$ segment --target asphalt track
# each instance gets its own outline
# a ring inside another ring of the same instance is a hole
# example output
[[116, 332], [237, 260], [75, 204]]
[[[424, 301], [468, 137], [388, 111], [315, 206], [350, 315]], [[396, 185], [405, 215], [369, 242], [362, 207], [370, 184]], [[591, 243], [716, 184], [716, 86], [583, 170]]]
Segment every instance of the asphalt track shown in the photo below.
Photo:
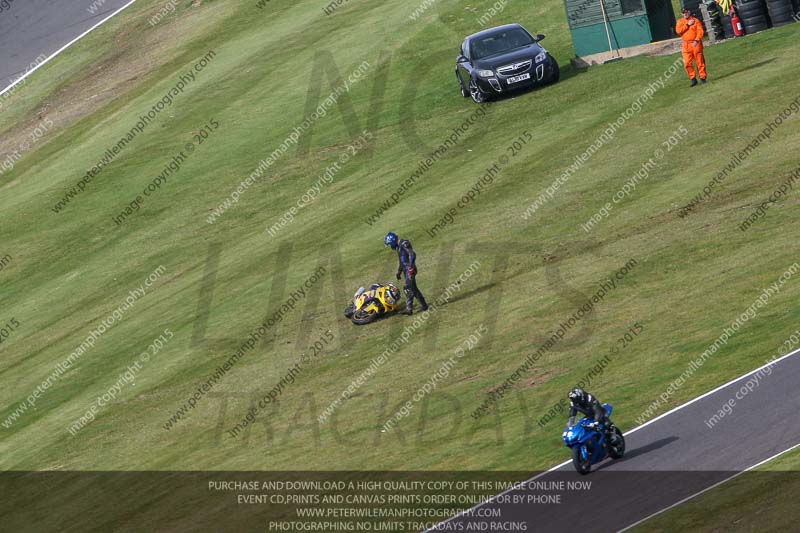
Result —
[[[49, 57], [76, 38], [126, 5], [131, 0], [10, 0], [10, 5], [0, 12], [0, 91], [4, 90], [23, 74], [30, 69], [37, 57], [44, 56]], [[95, 1], [103, 4], [92, 14], [89, 9]]]
[[[625, 434], [628, 451], [622, 460], [600, 463], [589, 476], [578, 476], [569, 461], [535, 477], [536, 485], [503, 493], [494, 501], [480, 506], [481, 510], [497, 510], [501, 517], [485, 518], [465, 514], [441, 523], [431, 531], [481, 530], [480, 522], [491, 526], [490, 522], [527, 523], [527, 531], [557, 532], [574, 530], [578, 520], [583, 531], [620, 531], [772, 458], [800, 443], [800, 425], [788, 423], [800, 409], [800, 396], [796, 392], [796, 376], [800, 374], [800, 357], [797, 351], [769, 365], [770, 375], [761, 370], [759, 384], [739, 400], [736, 395], [752, 378], [757, 369]], [[0, 14], [0, 92], [29, 70], [38, 56], [50, 57], [127, 4], [131, 0], [106, 0], [93, 15], [88, 9], [94, 0], [12, 0], [12, 5]], [[734, 409], [711, 428], [705, 422], [732, 398], [736, 403]], [[590, 489], [546, 488], [560, 481], [591, 481]], [[556, 496], [560, 498], [559, 503], [544, 503]], [[514, 497], [528, 503], [513, 505]]]
[[[536, 484], [497, 495], [495, 501], [478, 506], [484, 514], [488, 508], [496, 511], [501, 517], [479, 518], [474, 511], [441, 523], [429, 531], [503, 530], [492, 526], [493, 522], [526, 522], [528, 531], [556, 532], [574, 530], [577, 522], [581, 531], [600, 532], [621, 531], [784, 452], [800, 443], [800, 425], [793, 423], [800, 408], [800, 397], [797, 393], [797, 377], [800, 373], [800, 349], [762, 367], [756, 369], [626, 433], [627, 452], [624, 458], [616, 461], [607, 460], [595, 466], [588, 476], [577, 475], [570, 461], [532, 478]], [[706, 422], [732, 398], [735, 403], [733, 409], [710, 428]], [[591, 489], [562, 489], [551, 482], [592, 481]], [[531, 503], [513, 504], [515, 495], [521, 501]], [[481, 523], [490, 524], [489, 529], [481, 529]], [[553, 496], [560, 496], [560, 501], [555, 504]], [[741, 388], [749, 384], [752, 391]], [[564, 447], [565, 460], [570, 457]], [[761, 376], [755, 386], [756, 375]]]

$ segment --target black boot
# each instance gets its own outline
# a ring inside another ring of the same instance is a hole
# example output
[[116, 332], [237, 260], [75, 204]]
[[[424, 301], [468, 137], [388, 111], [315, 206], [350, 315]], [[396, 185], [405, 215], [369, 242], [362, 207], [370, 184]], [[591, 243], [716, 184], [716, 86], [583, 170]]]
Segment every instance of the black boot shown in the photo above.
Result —
[[409, 288], [405, 286], [404, 291], [406, 298], [406, 306], [404, 311], [401, 311], [401, 314], [408, 315], [413, 315], [413, 308], [414, 296], [413, 291]]
[[690, 83], [690, 87], [693, 87], [697, 85], [698, 83], [696, 78], [693, 78]]

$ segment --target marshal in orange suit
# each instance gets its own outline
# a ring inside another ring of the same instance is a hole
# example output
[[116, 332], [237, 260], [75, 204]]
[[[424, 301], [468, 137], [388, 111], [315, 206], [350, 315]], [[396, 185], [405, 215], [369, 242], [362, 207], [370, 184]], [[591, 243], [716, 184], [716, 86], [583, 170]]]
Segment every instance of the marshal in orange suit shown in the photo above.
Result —
[[703, 52], [703, 46], [702, 39], [704, 35], [704, 31], [701, 22], [695, 17], [691, 13], [688, 9], [682, 9], [683, 18], [679, 19], [676, 25], [676, 32], [682, 39], [682, 55], [685, 69], [693, 87], [697, 84], [695, 69], [693, 62], [696, 64], [701, 83], [706, 83], [707, 74]]

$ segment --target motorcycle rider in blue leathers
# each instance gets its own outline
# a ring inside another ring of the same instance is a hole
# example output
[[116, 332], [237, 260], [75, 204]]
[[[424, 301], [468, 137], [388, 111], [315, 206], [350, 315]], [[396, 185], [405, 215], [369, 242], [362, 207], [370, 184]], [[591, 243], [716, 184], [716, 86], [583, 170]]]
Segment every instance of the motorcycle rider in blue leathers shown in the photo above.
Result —
[[404, 291], [406, 298], [406, 309], [401, 313], [409, 315], [413, 314], [413, 303], [415, 298], [419, 299], [421, 311], [429, 309], [424, 297], [418, 288], [415, 279], [417, 272], [415, 263], [416, 255], [410, 242], [405, 239], [399, 239], [395, 233], [390, 232], [385, 235], [384, 242], [385, 246], [389, 246], [392, 250], [396, 250], [398, 254], [399, 264], [396, 278], [400, 281], [401, 275], [405, 277], [405, 282]]

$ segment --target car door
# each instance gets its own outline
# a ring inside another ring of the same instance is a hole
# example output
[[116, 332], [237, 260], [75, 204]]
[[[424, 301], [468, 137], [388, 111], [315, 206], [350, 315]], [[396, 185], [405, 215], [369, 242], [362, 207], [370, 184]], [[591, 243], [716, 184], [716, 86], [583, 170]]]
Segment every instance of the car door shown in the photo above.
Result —
[[470, 66], [468, 41], [465, 40], [462, 44], [459, 51], [459, 61], [456, 66], [457, 74], [464, 87], [468, 89], [471, 75]]

